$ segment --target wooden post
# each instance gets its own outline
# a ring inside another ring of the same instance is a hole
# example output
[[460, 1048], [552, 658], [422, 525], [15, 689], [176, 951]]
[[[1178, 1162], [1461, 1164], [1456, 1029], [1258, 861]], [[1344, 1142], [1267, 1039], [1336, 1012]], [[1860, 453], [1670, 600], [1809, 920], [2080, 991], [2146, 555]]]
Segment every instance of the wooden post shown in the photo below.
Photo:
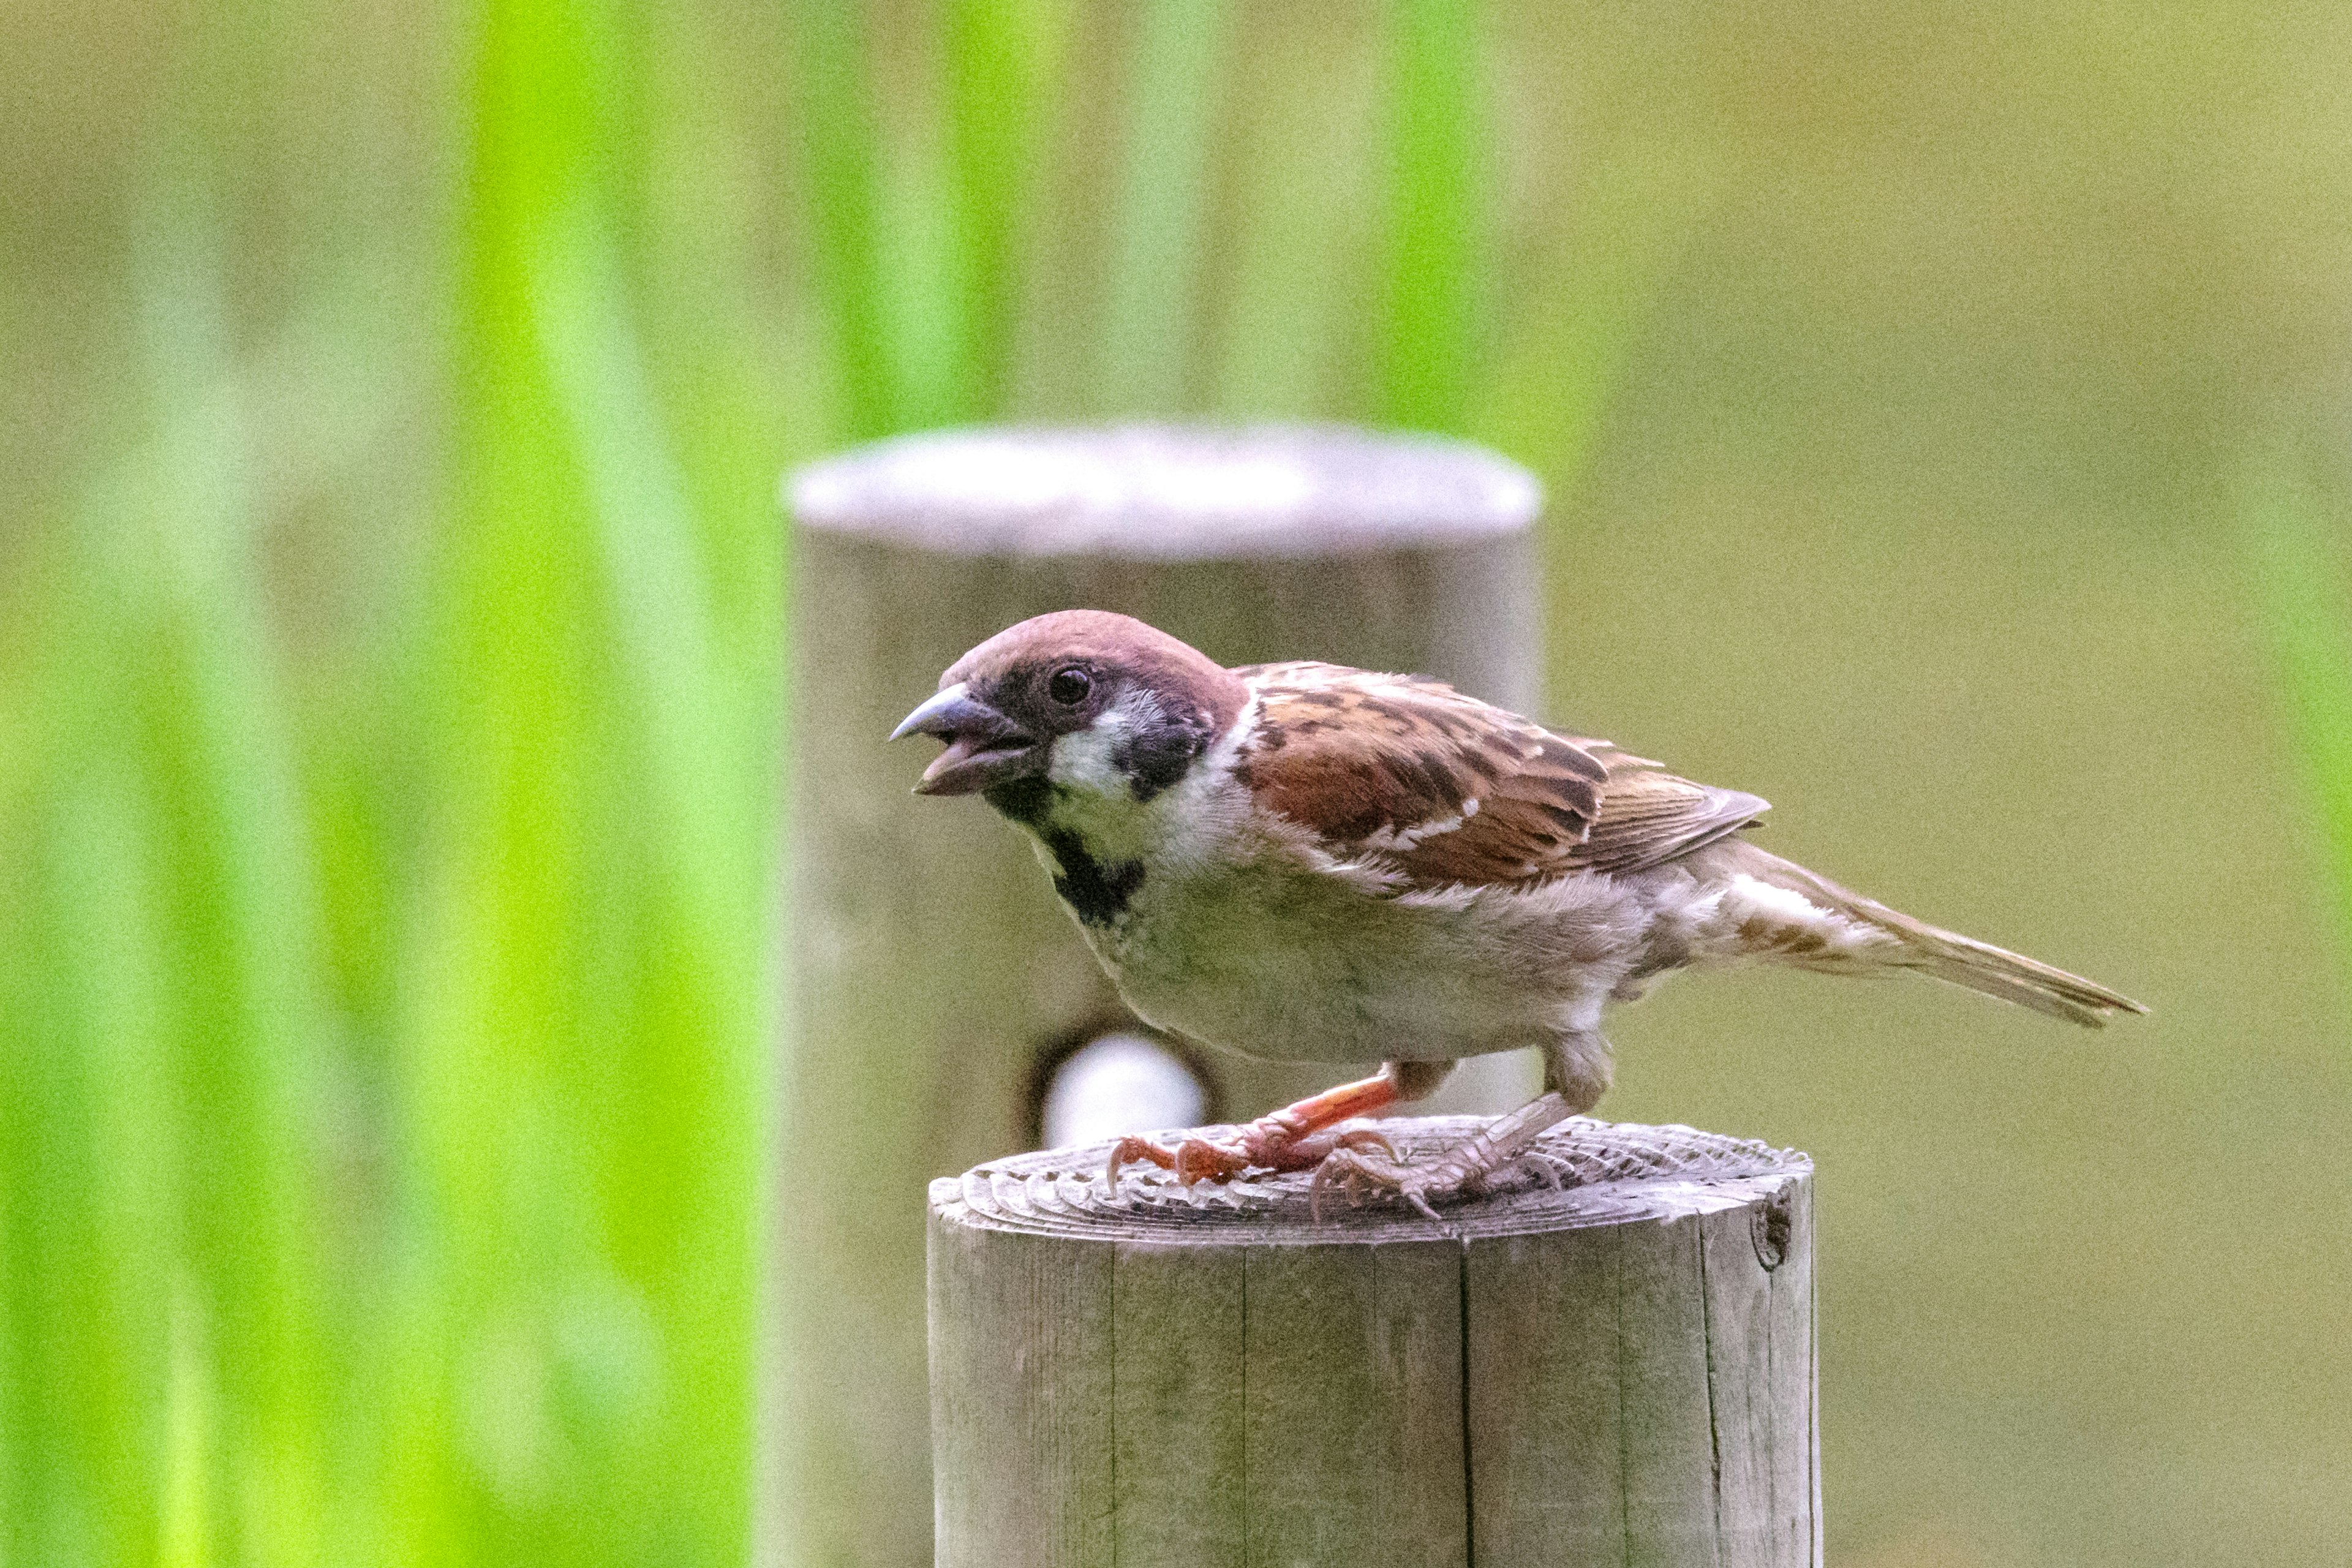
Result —
[[[1799, 1568], [1820, 1562], [1810, 1163], [1803, 1156], [1685, 1129], [1614, 1125], [1577, 1118], [1545, 1134], [1531, 1167], [1433, 1223], [1399, 1205], [1308, 1214], [1307, 1177], [1290, 1174], [1187, 1192], [1160, 1172], [1129, 1172], [1115, 1197], [1102, 1187], [1104, 1146], [1016, 1156], [931, 1185], [930, 1331], [939, 1568], [1274, 1568], [1274, 1564], [1412, 1564], [1416, 1568]], [[1384, 1121], [1408, 1150], [1433, 1148], [1476, 1125], [1468, 1118]]]
[[[1515, 465], [1461, 443], [1329, 429], [957, 431], [885, 442], [804, 469], [793, 480], [793, 1004], [795, 1029], [779, 1129], [786, 1396], [779, 1411], [780, 1506], [805, 1539], [807, 1561], [900, 1568], [929, 1562], [929, 1445], [924, 1412], [923, 1237], [911, 1208], [888, 1197], [1026, 1144], [1033, 1070], [1040, 1051], [1127, 1020], [1020, 837], [976, 802], [914, 799], [908, 792], [932, 748], [882, 740], [964, 649], [1023, 617], [1086, 605], [1135, 614], [1230, 664], [1305, 657], [1442, 676], [1483, 697], [1534, 710], [1539, 669], [1534, 481]], [[1229, 1059], [1212, 1062], [1219, 1116], [1246, 1116], [1329, 1083], [1331, 1070]], [[1534, 1091], [1533, 1064], [1497, 1057], [1467, 1067], [1444, 1108], [1500, 1110]]]

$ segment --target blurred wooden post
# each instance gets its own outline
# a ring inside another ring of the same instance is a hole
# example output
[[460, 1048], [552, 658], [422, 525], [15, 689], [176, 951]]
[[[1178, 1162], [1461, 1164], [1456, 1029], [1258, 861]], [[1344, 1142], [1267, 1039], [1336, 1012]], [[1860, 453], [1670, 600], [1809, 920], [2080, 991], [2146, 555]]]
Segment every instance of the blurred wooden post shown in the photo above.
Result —
[[[1127, 1020], [1022, 839], [979, 804], [910, 796], [930, 748], [882, 739], [964, 649], [1023, 617], [1086, 605], [1135, 614], [1230, 664], [1305, 657], [1442, 676], [1481, 696], [1530, 710], [1538, 699], [1537, 485], [1515, 465], [1461, 443], [1327, 428], [1136, 429], [953, 432], [887, 441], [802, 470], [793, 479], [793, 1001], [795, 1027], [780, 1121], [780, 1290], [793, 1405], [779, 1412], [780, 1502], [815, 1562], [907, 1568], [929, 1561], [929, 1437], [924, 1415], [923, 1237], [911, 1201], [924, 1182], [1024, 1144], [1034, 1067], [1041, 1048]], [[1332, 1081], [1331, 1071], [1229, 1059], [1213, 1062], [1222, 1114], [1248, 1115]], [[1532, 1064], [1499, 1057], [1466, 1068], [1444, 1107], [1499, 1110], [1532, 1092]]]
[[[1538, 1145], [1572, 1184], [1556, 1190], [1528, 1172], [1516, 1188], [1460, 1205], [1434, 1225], [1400, 1205], [1308, 1215], [1304, 1175], [1186, 1193], [1159, 1172], [1130, 1174], [1114, 1199], [1101, 1186], [1104, 1146], [1013, 1157], [932, 1184], [930, 1205], [932, 1389], [940, 1568], [1180, 1568], [1398, 1563], [1421, 1568], [1801, 1568], [1820, 1563], [1810, 1163], [1801, 1156], [1678, 1128], [1622, 1127], [1577, 1119]], [[1386, 1123], [1410, 1145], [1431, 1148], [1475, 1124], [1454, 1118]]]

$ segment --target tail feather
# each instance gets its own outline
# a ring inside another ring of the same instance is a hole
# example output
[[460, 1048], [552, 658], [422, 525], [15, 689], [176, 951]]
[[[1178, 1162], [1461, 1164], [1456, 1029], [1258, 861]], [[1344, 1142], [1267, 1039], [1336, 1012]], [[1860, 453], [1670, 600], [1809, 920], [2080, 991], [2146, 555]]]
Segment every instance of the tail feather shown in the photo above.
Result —
[[2087, 979], [2030, 958], [1924, 922], [1847, 889], [1801, 867], [1747, 846], [1752, 854], [1769, 865], [1748, 867], [1749, 873], [1885, 932], [1901, 946], [1878, 961], [2092, 1028], [2103, 1026], [2111, 1013], [2147, 1014], [2145, 1005]]
[[2054, 981], [2043, 975], [2048, 967], [2001, 949], [1973, 943], [1966, 956], [1936, 955], [1924, 957], [1915, 967], [1933, 978], [2013, 1003], [2046, 1015], [2092, 1027], [2104, 1027], [2109, 1014], [2116, 1012], [2146, 1013], [2146, 1005], [2063, 972], [2052, 972], [2062, 978]]

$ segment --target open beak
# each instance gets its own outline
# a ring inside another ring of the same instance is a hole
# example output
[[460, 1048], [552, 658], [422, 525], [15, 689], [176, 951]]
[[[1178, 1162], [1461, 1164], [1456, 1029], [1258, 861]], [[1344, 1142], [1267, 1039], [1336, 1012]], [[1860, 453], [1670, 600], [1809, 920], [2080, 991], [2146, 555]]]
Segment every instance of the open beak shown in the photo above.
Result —
[[891, 735], [893, 741], [916, 733], [933, 735], [949, 742], [946, 750], [930, 763], [915, 788], [918, 794], [946, 795], [968, 794], [1033, 771], [1037, 759], [1035, 740], [991, 706], [970, 695], [966, 683], [957, 682], [937, 692], [906, 717]]

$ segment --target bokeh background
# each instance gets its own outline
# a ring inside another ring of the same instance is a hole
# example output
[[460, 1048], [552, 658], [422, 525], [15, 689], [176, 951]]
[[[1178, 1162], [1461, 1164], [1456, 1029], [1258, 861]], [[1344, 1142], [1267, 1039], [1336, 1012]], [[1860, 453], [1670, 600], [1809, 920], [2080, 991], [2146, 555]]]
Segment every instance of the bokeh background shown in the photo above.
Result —
[[2344, 538], [2352, 299], [2352, 11], [2263, 0], [1842, 0], [1808, 5], [1122, 0], [606, 4], [24, 0], [0, 25], [0, 1561], [22, 1564], [717, 1563], [805, 1559], [758, 1452], [761, 1326], [795, 1286], [792, 1258], [764, 1257], [780, 993], [783, 468], [860, 437], [979, 417], [1331, 416], [1486, 439], [1547, 479], [1552, 717], [1777, 801], [1769, 844], [1921, 914], [2097, 976], [2157, 1008], [2095, 1037], [1936, 990], [1769, 976], [1687, 984], [1621, 1020], [1618, 1117], [1685, 1121], [1807, 1148], [1820, 1160], [1829, 1552], [1861, 1568], [2352, 1562], [2352, 1231], [2336, 1168], [2352, 1134], [2352, 631]]

